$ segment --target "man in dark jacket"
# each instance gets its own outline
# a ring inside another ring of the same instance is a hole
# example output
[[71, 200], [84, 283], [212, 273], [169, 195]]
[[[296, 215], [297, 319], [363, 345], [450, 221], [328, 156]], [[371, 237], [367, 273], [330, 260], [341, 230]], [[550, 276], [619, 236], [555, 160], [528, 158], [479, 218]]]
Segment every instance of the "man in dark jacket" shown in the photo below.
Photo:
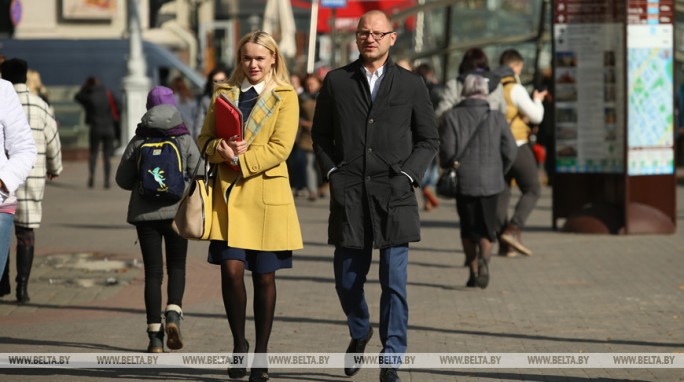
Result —
[[[356, 33], [356, 43], [361, 55], [357, 61], [327, 74], [317, 102], [312, 131], [314, 146], [322, 174], [330, 181], [331, 194], [328, 243], [335, 245], [334, 266], [337, 293], [347, 318], [352, 339], [346, 353], [362, 353], [372, 334], [364, 291], [364, 285], [371, 262], [373, 248], [380, 249], [380, 281], [382, 289], [380, 315], [380, 335], [384, 354], [403, 354], [407, 345], [408, 306], [406, 296], [408, 243], [420, 240], [419, 216], [414, 188], [419, 186], [426, 169], [436, 153], [439, 143], [435, 117], [426, 86], [420, 77], [394, 64], [389, 58], [389, 50], [397, 37], [387, 16], [379, 11], [370, 11], [360, 18]], [[382, 368], [380, 381], [399, 381], [395, 368]], [[360, 364], [346, 364], [345, 373], [350, 376], [359, 371]]]
[[94, 77], [89, 77], [80, 90], [75, 96], [75, 100], [83, 106], [86, 114], [85, 120], [89, 127], [89, 170], [88, 187], [92, 188], [94, 184], [94, 175], [100, 143], [103, 147], [104, 175], [104, 187], [109, 189], [110, 185], [111, 164], [110, 159], [113, 154], [114, 148], [114, 142], [116, 138], [116, 132], [114, 116], [112, 109], [113, 100], [108, 90]]

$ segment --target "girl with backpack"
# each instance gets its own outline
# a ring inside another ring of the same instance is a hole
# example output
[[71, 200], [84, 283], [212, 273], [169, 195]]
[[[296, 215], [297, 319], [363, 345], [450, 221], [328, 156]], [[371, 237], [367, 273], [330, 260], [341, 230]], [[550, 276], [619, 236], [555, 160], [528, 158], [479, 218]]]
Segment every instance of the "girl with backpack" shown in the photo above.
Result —
[[[116, 182], [123, 189], [131, 191], [127, 221], [136, 227], [144, 264], [145, 280], [144, 296], [147, 319], [147, 329], [149, 341], [147, 351], [151, 353], [163, 352], [164, 333], [168, 335], [166, 344], [169, 349], [179, 350], [183, 345], [180, 329], [182, 315], [182, 302], [185, 285], [185, 269], [188, 243], [171, 228], [183, 191], [189, 186], [191, 174], [201, 157], [196, 144], [183, 122], [180, 112], [175, 105], [175, 99], [170, 88], [159, 86], [151, 89], [147, 99], [147, 112], [136, 130], [135, 135], [127, 145], [116, 174]], [[168, 299], [164, 315], [166, 325], [164, 329], [161, 316], [163, 265], [162, 240], [165, 245], [168, 280], [167, 291]]]

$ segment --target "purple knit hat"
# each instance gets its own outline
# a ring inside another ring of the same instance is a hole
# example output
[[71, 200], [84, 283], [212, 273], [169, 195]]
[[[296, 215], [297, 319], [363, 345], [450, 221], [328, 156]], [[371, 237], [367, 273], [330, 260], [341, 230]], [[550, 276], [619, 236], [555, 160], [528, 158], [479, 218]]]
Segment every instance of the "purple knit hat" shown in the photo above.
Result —
[[174, 106], [178, 105], [177, 104], [172, 89], [162, 86], [156, 86], [148, 93], [146, 106], [147, 110], [155, 106], [166, 104]]

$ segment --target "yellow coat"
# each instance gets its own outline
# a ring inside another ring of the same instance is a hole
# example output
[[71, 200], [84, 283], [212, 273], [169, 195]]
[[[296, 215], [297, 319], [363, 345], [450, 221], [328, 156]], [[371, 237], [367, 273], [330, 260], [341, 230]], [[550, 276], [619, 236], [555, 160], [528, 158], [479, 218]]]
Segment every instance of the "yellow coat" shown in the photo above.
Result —
[[[256, 105], [249, 116], [250, 123], [263, 124], [245, 153], [239, 156], [239, 171], [242, 176], [230, 191], [226, 202], [225, 194], [236, 179], [239, 173], [227, 164], [216, 150], [219, 140], [212, 141], [207, 148], [210, 163], [220, 163], [213, 196], [211, 240], [227, 241], [230, 247], [266, 251], [295, 250], [303, 247], [300, 227], [290, 186], [286, 161], [295, 141], [299, 120], [299, 110], [297, 94], [291, 86], [278, 86], [271, 90], [261, 94], [266, 101], [266, 109], [259, 109]], [[234, 103], [239, 98], [240, 87], [222, 85], [215, 93], [198, 139], [200, 148], [209, 140], [215, 137], [215, 101], [218, 94], [225, 93]], [[250, 132], [245, 132], [244, 140], [250, 139]]]

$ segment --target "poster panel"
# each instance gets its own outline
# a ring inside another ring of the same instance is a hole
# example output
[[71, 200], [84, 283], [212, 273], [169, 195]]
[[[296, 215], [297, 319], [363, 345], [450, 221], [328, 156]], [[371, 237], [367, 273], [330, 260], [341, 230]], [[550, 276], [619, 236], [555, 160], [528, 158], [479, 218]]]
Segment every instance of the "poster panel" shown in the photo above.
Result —
[[624, 26], [615, 1], [559, 0], [554, 6], [555, 111], [556, 171], [562, 173], [623, 173], [625, 168], [624, 160], [625, 124], [624, 118], [623, 81], [625, 71], [623, 62], [624, 52]]
[[62, 0], [62, 17], [67, 20], [108, 20], [113, 18], [116, 13], [116, 0]]

